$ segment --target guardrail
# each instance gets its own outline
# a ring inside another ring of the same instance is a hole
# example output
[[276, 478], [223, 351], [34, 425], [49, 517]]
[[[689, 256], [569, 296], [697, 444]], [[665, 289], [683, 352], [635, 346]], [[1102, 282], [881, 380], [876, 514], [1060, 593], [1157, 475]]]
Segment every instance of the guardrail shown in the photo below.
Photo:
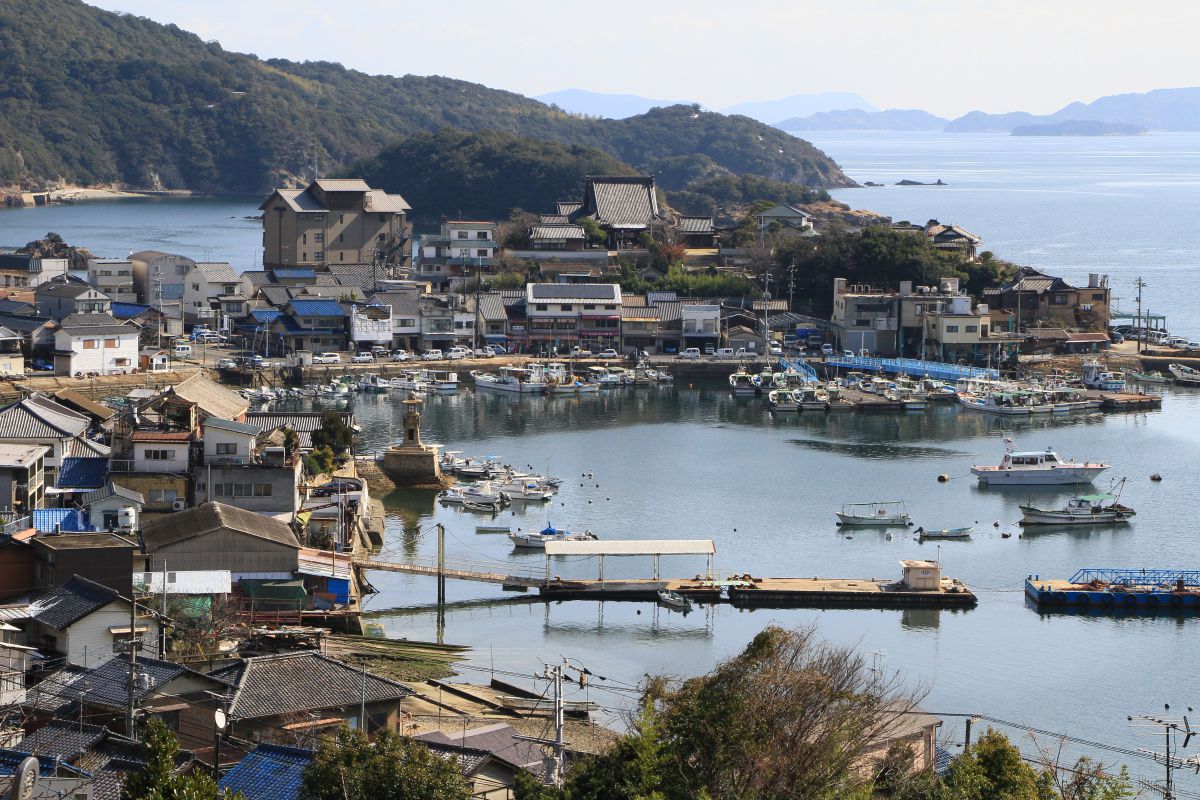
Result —
[[964, 378], [1000, 379], [999, 370], [915, 359], [847, 357], [834, 356], [826, 358], [824, 362], [827, 366], [893, 374], [906, 374], [916, 377], [928, 377], [943, 380], [958, 380]]

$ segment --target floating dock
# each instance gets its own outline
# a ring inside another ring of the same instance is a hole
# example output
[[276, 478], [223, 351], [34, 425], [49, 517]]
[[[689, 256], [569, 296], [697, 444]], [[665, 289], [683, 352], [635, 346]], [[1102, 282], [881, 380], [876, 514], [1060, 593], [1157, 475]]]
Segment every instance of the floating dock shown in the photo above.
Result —
[[1200, 570], [1117, 569], [1105, 568], [1083, 568], [1069, 579], [1043, 579], [1038, 576], [1028, 576], [1025, 585], [1025, 595], [1041, 610], [1084, 610], [1113, 613], [1134, 612], [1173, 613], [1182, 612], [1193, 613], [1200, 612]]
[[730, 587], [728, 591], [729, 602], [735, 606], [749, 608], [802, 606], [823, 607], [897, 608], [910, 607], [937, 608], [964, 608], [977, 606], [977, 597], [958, 579], [942, 578], [937, 589], [912, 589], [902, 581], [889, 581], [877, 579], [777, 578], [763, 578]]
[[1109, 411], [1122, 411], [1156, 409], [1161, 408], [1163, 400], [1162, 395], [1124, 392], [1120, 393], [1108, 392], [1097, 390], [1087, 390], [1086, 395], [1092, 399], [1099, 399], [1101, 403], [1101, 409]]

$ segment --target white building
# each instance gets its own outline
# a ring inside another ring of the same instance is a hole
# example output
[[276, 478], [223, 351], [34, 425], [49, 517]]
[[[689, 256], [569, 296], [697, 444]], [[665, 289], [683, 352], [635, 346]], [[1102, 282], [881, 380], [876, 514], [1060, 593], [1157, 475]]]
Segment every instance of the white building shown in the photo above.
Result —
[[[129, 641], [130, 610], [129, 601], [110, 588], [75, 574], [70, 580], [34, 601], [29, 608], [30, 623], [26, 629], [29, 645], [63, 654], [67, 664], [90, 667], [111, 658], [116, 644]], [[141, 616], [137, 621], [137, 631], [152, 652], [158, 637], [157, 622], [153, 617]]]
[[252, 461], [256, 437], [263, 431], [259, 426], [213, 417], [209, 417], [203, 424], [203, 448], [205, 464], [248, 464]]
[[133, 432], [130, 437], [133, 448], [133, 472], [138, 473], [162, 473], [185, 474], [190, 470], [190, 450], [192, 435], [191, 431], [165, 431], [139, 430]]
[[682, 331], [683, 347], [693, 347], [703, 350], [707, 346], [717, 347], [720, 336], [720, 306], [716, 304], [681, 304], [680, 309]]
[[93, 258], [88, 260], [88, 280], [94, 287], [108, 296], [112, 302], [137, 303], [138, 298], [133, 275], [133, 265], [130, 260]]
[[368, 349], [374, 345], [389, 346], [393, 338], [393, 324], [392, 309], [390, 305], [373, 302], [369, 305], [351, 305], [350, 324], [350, 337], [352, 342], [361, 349]]
[[219, 298], [238, 297], [241, 290], [241, 280], [230, 264], [226, 262], [196, 262], [189, 269], [184, 279], [183, 295], [182, 299], [185, 324], [193, 325], [201, 323], [216, 328], [218, 322]]
[[543, 344], [553, 346], [571, 346], [581, 342], [592, 349], [618, 348], [621, 333], [622, 295], [620, 285], [606, 283], [572, 284], [529, 283], [526, 287], [527, 344], [534, 348]]
[[130, 373], [139, 366], [139, 328], [120, 322], [107, 313], [97, 314], [73, 314], [63, 319], [55, 335], [54, 365], [56, 375], [84, 376], [93, 373], [103, 375]]

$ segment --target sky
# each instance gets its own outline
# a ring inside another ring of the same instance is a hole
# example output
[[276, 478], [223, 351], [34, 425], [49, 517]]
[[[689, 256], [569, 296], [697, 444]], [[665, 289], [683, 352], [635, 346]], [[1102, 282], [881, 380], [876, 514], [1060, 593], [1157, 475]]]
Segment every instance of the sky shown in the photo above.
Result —
[[87, 0], [94, 6], [176, 24], [230, 50], [295, 60], [329, 60], [369, 73], [449, 76], [530, 95], [571, 88], [698, 102], [715, 110], [745, 101], [824, 91], [855, 91], [879, 108], [918, 108], [952, 118], [971, 110], [1049, 113], [1074, 100], [1090, 101], [1107, 94], [1200, 85], [1200, 52], [1193, 35], [1200, 27], [1200, 3], [1162, 0], [954, 0], [658, 0], [610, 0], [587, 4], [571, 0], [456, 0], [442, 4], [387, 0]]

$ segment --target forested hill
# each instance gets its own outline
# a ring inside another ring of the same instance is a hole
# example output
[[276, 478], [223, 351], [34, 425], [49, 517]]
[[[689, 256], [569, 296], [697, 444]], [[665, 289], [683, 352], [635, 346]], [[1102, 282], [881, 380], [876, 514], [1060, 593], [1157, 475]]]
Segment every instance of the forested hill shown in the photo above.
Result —
[[686, 156], [700, 174], [750, 174], [818, 187], [852, 184], [832, 160], [808, 143], [745, 117], [728, 117], [678, 105], [617, 121], [576, 118], [520, 95], [449, 78], [371, 76], [327, 62], [297, 63], [229, 52], [175, 26], [103, 11], [74, 0], [21, 0], [0, 5], [0, 183], [64, 180], [81, 183], [124, 183], [131, 186], [257, 192], [312, 172], [314, 164], [327, 175], [402, 138], [447, 127], [471, 131], [495, 130], [540, 140], [595, 147], [639, 169], [653, 170]]

